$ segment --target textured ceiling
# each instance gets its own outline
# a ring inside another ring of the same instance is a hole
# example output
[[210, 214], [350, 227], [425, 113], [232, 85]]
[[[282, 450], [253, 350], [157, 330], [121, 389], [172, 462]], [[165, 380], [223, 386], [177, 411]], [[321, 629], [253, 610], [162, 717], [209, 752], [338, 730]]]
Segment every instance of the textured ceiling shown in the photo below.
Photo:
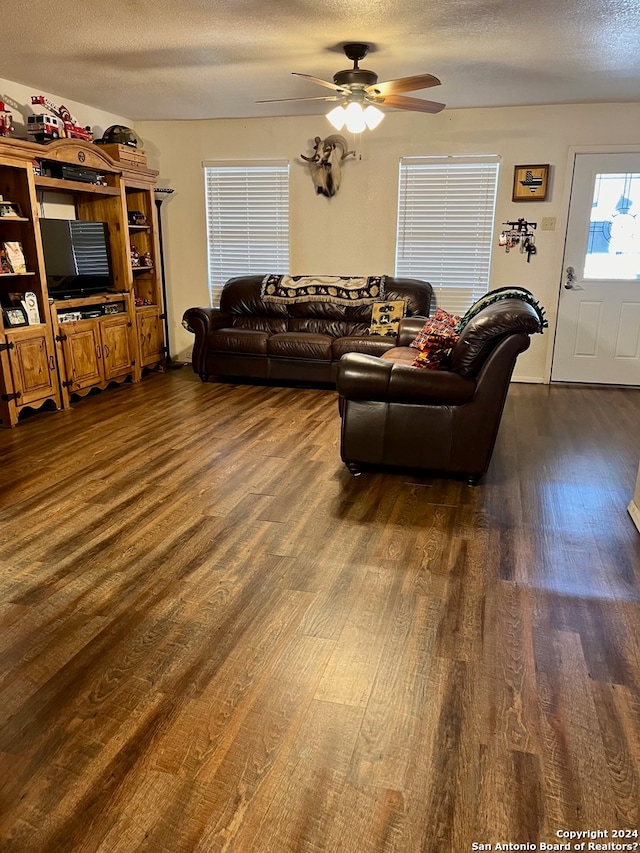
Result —
[[284, 0], [112, 0], [32, 0], [27, 4], [2, 2], [3, 39], [1, 74], [4, 78], [133, 119], [190, 119], [317, 114], [328, 111], [323, 101], [257, 105], [256, 99], [312, 97], [331, 93], [291, 74], [292, 70], [331, 80], [337, 70], [352, 67], [340, 49], [345, 41], [362, 41], [375, 46], [360, 66], [374, 70], [381, 81], [426, 72], [441, 78], [442, 86], [414, 95], [446, 103], [448, 108], [590, 102], [640, 101], [640, 0], [542, 0], [529, 4], [492, 0], [348, 0], [319, 2]]

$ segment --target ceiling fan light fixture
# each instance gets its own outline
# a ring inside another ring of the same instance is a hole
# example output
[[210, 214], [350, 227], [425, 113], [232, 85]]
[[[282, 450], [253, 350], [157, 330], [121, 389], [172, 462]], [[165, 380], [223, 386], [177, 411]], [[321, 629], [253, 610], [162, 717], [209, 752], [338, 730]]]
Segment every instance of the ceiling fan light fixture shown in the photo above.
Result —
[[368, 105], [364, 111], [364, 120], [369, 130], [374, 130], [380, 123], [384, 117], [384, 113], [376, 107], [372, 105]]
[[351, 133], [360, 133], [364, 131], [367, 126], [364, 115], [364, 111], [360, 103], [356, 102], [350, 102], [345, 110], [345, 122], [347, 130]]
[[327, 114], [327, 118], [337, 130], [342, 130], [345, 125], [347, 130], [352, 133], [361, 133], [367, 128], [371, 130], [375, 129], [384, 117], [384, 113], [373, 105], [369, 105], [364, 109], [358, 101], [353, 101], [346, 106], [341, 105], [333, 109]]
[[346, 121], [346, 111], [344, 105], [339, 105], [333, 109], [327, 114], [327, 118], [337, 131], [341, 131]]

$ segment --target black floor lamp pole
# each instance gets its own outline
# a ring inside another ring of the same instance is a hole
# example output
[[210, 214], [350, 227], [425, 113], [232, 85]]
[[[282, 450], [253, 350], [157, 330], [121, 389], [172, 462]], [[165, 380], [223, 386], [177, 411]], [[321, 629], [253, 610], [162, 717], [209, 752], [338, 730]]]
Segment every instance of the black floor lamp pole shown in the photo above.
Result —
[[175, 191], [169, 188], [154, 188], [154, 197], [157, 210], [158, 228], [161, 268], [161, 278], [163, 305], [163, 311], [165, 335], [165, 342], [166, 364], [167, 368], [180, 368], [184, 364], [174, 362], [171, 356], [170, 349], [168, 303], [165, 268], [165, 263], [163, 241], [162, 218], [161, 209], [164, 200]]

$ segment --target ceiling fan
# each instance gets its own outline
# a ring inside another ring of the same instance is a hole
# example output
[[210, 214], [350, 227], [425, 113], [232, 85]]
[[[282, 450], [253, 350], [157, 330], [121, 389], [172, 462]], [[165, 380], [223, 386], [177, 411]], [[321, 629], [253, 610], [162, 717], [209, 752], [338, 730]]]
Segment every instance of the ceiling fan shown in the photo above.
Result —
[[[343, 46], [344, 53], [353, 64], [353, 68], [339, 71], [334, 75], [332, 83], [310, 75], [297, 72], [293, 73], [323, 87], [333, 90], [333, 94], [324, 96], [296, 98], [272, 99], [256, 102], [261, 103], [316, 100], [329, 101], [341, 101], [341, 106], [330, 112], [327, 116], [339, 130], [347, 122], [345, 117], [351, 105], [355, 105], [355, 109], [350, 110], [352, 115], [363, 115], [367, 112], [376, 126], [384, 115], [375, 107], [382, 106], [403, 110], [431, 113], [438, 113], [444, 108], [444, 104], [411, 97], [406, 97], [398, 93], [439, 86], [441, 81], [435, 76], [428, 74], [416, 75], [378, 83], [378, 76], [372, 71], [360, 68], [358, 63], [368, 54], [370, 46], [362, 43], [348, 43]], [[339, 126], [331, 117], [333, 114], [337, 120], [342, 122]], [[372, 127], [365, 117], [366, 126]]]

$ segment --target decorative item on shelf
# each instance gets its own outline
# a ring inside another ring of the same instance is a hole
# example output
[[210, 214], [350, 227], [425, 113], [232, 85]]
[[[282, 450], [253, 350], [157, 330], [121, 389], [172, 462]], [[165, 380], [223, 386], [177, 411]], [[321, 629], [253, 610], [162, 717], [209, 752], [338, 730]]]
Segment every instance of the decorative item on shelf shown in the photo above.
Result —
[[349, 151], [347, 141], [342, 135], [332, 134], [323, 140], [317, 135], [314, 140], [314, 154], [309, 157], [302, 154], [301, 159], [305, 160], [309, 166], [313, 183], [316, 188], [316, 193], [328, 197], [334, 196], [340, 188], [343, 161], [350, 155], [355, 155], [355, 151]]
[[95, 140], [95, 143], [100, 145], [111, 144], [125, 145], [136, 149], [138, 145], [138, 139], [134, 131], [129, 127], [121, 125], [112, 125], [106, 129], [102, 137]]
[[147, 217], [140, 211], [128, 211], [128, 224], [134, 226], [147, 226]]
[[24, 274], [27, 272], [25, 260], [21, 244], [16, 241], [8, 241], [3, 243], [6, 260], [12, 273], [17, 274]]
[[89, 125], [82, 127], [71, 114], [66, 106], [57, 104], [43, 95], [32, 95], [31, 100], [32, 105], [38, 105], [46, 108], [49, 112], [27, 116], [27, 134], [32, 137], [38, 142], [46, 142], [64, 137], [92, 142], [93, 134]]
[[169, 319], [164, 253], [163, 242], [162, 217], [161, 210], [163, 202], [167, 199], [171, 197], [174, 192], [173, 188], [163, 187], [156, 187], [154, 190], [154, 199], [157, 210], [158, 226], [158, 233], [160, 253], [161, 275], [162, 293], [165, 337], [166, 365], [167, 369], [178, 369], [183, 367], [184, 363], [178, 362], [172, 359], [170, 352]]
[[537, 222], [528, 222], [523, 217], [515, 221], [508, 221], [501, 224], [507, 227], [500, 233], [499, 240], [499, 246], [505, 248], [505, 252], [509, 253], [511, 249], [520, 246], [520, 252], [527, 255], [527, 262], [529, 263], [532, 255], [537, 254], [537, 249], [533, 232], [537, 227]]
[[0, 247], [0, 274], [9, 274], [12, 272], [8, 261], [6, 255], [5, 249]]
[[130, 249], [131, 267], [140, 267], [140, 253], [138, 249], [135, 245], [131, 245]]
[[12, 122], [12, 114], [6, 107], [4, 102], [0, 100], [0, 137], [8, 136], [14, 129]]
[[3, 200], [0, 200], [0, 217], [5, 218], [21, 218], [21, 211], [19, 205], [16, 203]]
[[514, 167], [514, 177], [512, 201], [543, 201], [547, 199], [548, 190], [549, 164], [541, 165], [522, 165]]
[[22, 305], [16, 305], [18, 306], [4, 307], [2, 310], [4, 322], [5, 326], [12, 327], [19, 327], [29, 325], [29, 320], [26, 312]]
[[21, 300], [21, 304], [27, 315], [30, 326], [41, 323], [37, 297], [34, 292], [29, 291], [24, 294], [24, 298]]
[[150, 252], [146, 252], [140, 256], [140, 265], [144, 267], [153, 267], [153, 259]]

